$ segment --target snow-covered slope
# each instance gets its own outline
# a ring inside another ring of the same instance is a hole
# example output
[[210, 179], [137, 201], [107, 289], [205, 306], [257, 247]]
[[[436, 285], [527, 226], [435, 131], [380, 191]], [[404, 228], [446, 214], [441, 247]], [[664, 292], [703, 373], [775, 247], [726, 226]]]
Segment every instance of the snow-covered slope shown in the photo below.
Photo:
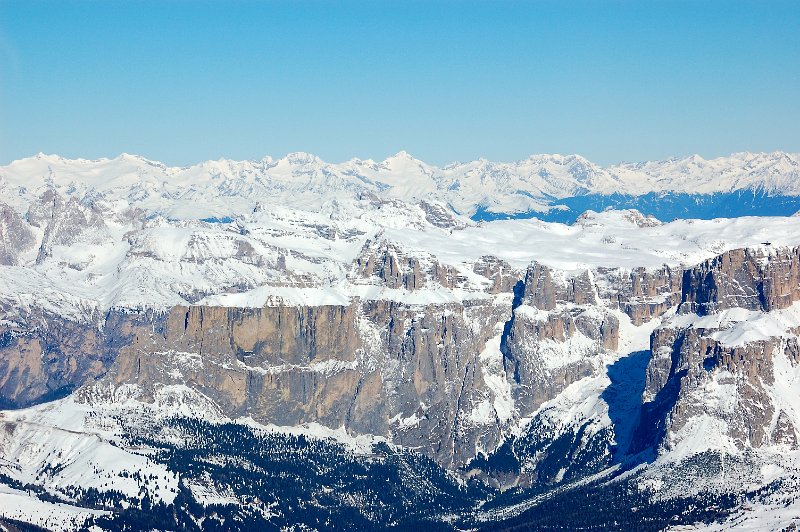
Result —
[[[127, 155], [113, 160], [73, 161], [43, 155], [0, 168], [0, 405], [25, 409], [0, 411], [0, 517], [65, 528], [91, 521], [113, 528], [151, 508], [156, 528], [246, 517], [265, 526], [320, 525], [350, 516], [354, 527], [423, 523], [468, 528], [496, 521], [559, 527], [564, 509], [596, 504], [614, 514], [640, 509], [661, 525], [722, 518], [747, 499], [772, 508], [799, 474], [800, 218], [775, 216], [662, 221], [634, 210], [586, 212], [569, 225], [529, 219], [478, 222], [466, 215], [482, 208], [516, 211], [547, 206], [553, 198], [619, 192], [753, 189], [795, 195], [796, 155], [744, 153], [713, 161], [687, 160], [601, 168], [579, 157], [541, 156], [510, 164], [480, 161], [437, 168], [401, 153], [382, 162], [354, 160], [333, 166], [305, 153], [253, 162], [216, 161], [179, 169]], [[695, 504], [705, 496], [719, 498], [711, 515]], [[394, 479], [379, 494], [364, 478]], [[51, 521], [36, 520], [41, 511], [52, 512]], [[381, 508], [369, 505], [377, 492]]]
[[137, 156], [125, 154], [113, 159], [84, 160], [41, 154], [0, 167], [0, 189], [6, 202], [22, 210], [47, 187], [69, 196], [101, 196], [173, 218], [225, 217], [250, 210], [258, 203], [289, 204], [295, 207], [317, 208], [328, 199], [346, 200], [366, 193], [413, 202], [422, 200], [440, 202], [469, 217], [481, 208], [498, 214], [548, 210], [554, 199], [588, 195], [626, 194], [635, 196], [653, 192], [697, 194], [751, 190], [777, 195], [800, 196], [800, 155], [787, 153], [739, 153], [706, 161], [698, 156], [661, 161], [601, 167], [577, 155], [537, 155], [511, 164], [481, 160], [438, 167], [416, 159], [403, 151], [380, 162], [356, 159], [340, 163], [329, 163], [307, 153], [292, 153], [280, 159], [267, 158], [251, 161], [212, 160], [185, 167], [172, 167]]
[[[800, 218], [747, 218], [704, 221], [685, 220], [662, 224], [625, 211], [589, 213], [572, 226], [531, 220], [515, 220], [480, 223], [455, 218], [450, 227], [433, 225], [420, 205], [359, 200], [346, 205], [326, 203], [321, 212], [274, 206], [262, 207], [220, 223], [130, 215], [126, 207], [100, 201], [91, 205], [62, 201], [47, 213], [50, 219], [31, 229], [35, 236], [34, 245], [12, 265], [0, 267], [0, 301], [19, 309], [41, 308], [63, 316], [80, 317], [114, 308], [166, 308], [181, 304], [251, 307], [282, 302], [296, 304], [345, 304], [353, 298], [401, 300], [421, 304], [483, 297], [490, 281], [473, 270], [484, 255], [491, 255], [520, 270], [534, 261], [562, 270], [573, 271], [601, 268], [624, 268], [692, 265], [731, 248], [800, 245]], [[400, 253], [453, 269], [461, 279], [454, 287], [430, 283], [412, 290], [382, 286], [357, 271], [358, 258], [377, 251], [388, 242]]]

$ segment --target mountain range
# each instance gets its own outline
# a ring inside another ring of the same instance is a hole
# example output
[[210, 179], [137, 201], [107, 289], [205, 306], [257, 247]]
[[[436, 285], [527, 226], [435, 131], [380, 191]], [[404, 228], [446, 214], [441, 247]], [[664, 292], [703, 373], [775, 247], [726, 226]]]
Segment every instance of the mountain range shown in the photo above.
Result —
[[270, 201], [298, 207], [316, 208], [329, 199], [348, 199], [367, 193], [408, 202], [434, 201], [472, 219], [534, 217], [551, 221], [573, 222], [585, 209], [633, 208], [667, 221], [679, 217], [710, 217], [770, 214], [792, 214], [800, 209], [800, 154], [782, 153], [741, 153], [709, 160], [696, 156], [601, 167], [578, 155], [536, 155], [511, 163], [492, 162], [483, 159], [439, 167], [425, 163], [403, 151], [380, 162], [356, 159], [334, 165], [308, 153], [292, 153], [280, 159], [267, 158], [251, 161], [212, 160], [186, 167], [172, 167], [137, 156], [125, 154], [113, 159], [69, 159], [41, 154], [0, 167], [0, 186], [7, 203], [17, 206], [36, 198], [42, 186], [53, 188], [66, 195], [107, 194], [127, 200], [130, 204], [172, 218], [222, 218], [251, 209], [259, 202]]
[[[710, 161], [694, 158], [602, 168], [576, 156], [537, 156], [515, 163], [474, 162], [435, 168], [402, 153], [385, 160], [329, 164], [307, 154], [245, 162], [217, 161], [177, 169], [130, 155], [93, 161], [41, 155], [0, 167], [0, 526], [10, 530], [325, 530], [352, 529], [513, 530], [665, 530], [778, 529], [800, 525], [800, 216], [721, 216], [719, 210], [752, 206], [748, 214], [794, 214], [800, 195], [797, 154], [739, 154]], [[603, 208], [577, 212], [587, 201]]]

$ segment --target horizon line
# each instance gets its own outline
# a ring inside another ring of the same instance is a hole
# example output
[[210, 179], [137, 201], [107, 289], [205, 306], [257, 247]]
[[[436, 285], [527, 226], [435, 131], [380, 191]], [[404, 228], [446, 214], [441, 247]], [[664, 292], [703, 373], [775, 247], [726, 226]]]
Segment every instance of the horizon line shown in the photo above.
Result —
[[675, 155], [665, 158], [641, 160], [624, 160], [616, 163], [605, 165], [597, 163], [578, 153], [563, 154], [559, 153], [532, 153], [524, 158], [512, 160], [493, 160], [482, 156], [474, 159], [466, 160], [455, 160], [443, 165], [432, 164], [414, 156], [403, 149], [380, 160], [369, 158], [362, 158], [355, 156], [339, 162], [328, 161], [313, 153], [304, 151], [293, 151], [277, 157], [267, 154], [260, 158], [249, 158], [239, 159], [222, 156], [216, 159], [210, 158], [183, 165], [171, 165], [157, 159], [153, 159], [144, 155], [122, 152], [114, 157], [103, 156], [98, 158], [72, 157], [65, 157], [56, 153], [47, 154], [41, 151], [29, 156], [13, 159], [0, 166], [2, 168], [11, 166], [15, 163], [22, 162], [33, 159], [48, 158], [56, 158], [70, 162], [108, 162], [126, 158], [137, 159], [147, 163], [154, 163], [168, 168], [185, 169], [211, 162], [231, 162], [235, 163], [273, 161], [287, 160], [293, 156], [308, 156], [318, 160], [322, 163], [330, 165], [341, 165], [356, 162], [380, 164], [394, 159], [405, 158], [439, 169], [446, 169], [453, 166], [462, 165], [479, 162], [485, 162], [499, 164], [518, 164], [539, 157], [545, 157], [578, 158], [600, 168], [605, 169], [629, 165], [677, 161], [698, 158], [703, 161], [708, 162], [723, 159], [730, 159], [737, 156], [784, 155], [800, 157], [800, 152], [795, 152], [782, 150], [764, 151], [739, 151], [710, 158], [705, 157], [697, 153], [679, 156]]

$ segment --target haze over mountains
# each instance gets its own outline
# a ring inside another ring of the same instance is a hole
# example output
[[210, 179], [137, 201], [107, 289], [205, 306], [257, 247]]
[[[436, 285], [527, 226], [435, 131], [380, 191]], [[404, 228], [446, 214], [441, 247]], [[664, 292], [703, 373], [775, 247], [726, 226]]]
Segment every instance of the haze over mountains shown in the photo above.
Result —
[[[800, 216], [707, 217], [721, 208], [793, 214], [800, 196], [796, 154], [739, 154], [710, 161], [695, 158], [601, 168], [577, 156], [536, 156], [513, 164], [478, 161], [437, 168], [401, 153], [386, 160], [329, 164], [305, 153], [258, 161], [213, 161], [176, 169], [130, 155], [88, 162], [41, 155], [0, 168], [0, 406], [0, 525], [20, 528], [138, 530], [367, 529], [554, 529], [579, 526], [598, 530], [794, 526], [800, 513]], [[654, 208], [658, 217], [632, 209], [580, 210], [583, 203]], [[530, 218], [561, 216], [568, 224]]]

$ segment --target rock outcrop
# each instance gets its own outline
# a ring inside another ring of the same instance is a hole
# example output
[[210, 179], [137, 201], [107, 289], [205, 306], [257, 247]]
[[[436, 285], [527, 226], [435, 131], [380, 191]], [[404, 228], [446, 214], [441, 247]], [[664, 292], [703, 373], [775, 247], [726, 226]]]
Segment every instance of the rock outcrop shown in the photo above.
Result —
[[[556, 275], [540, 265], [533, 265], [524, 279], [514, 282], [507, 265], [485, 258], [480, 266], [495, 272], [494, 281], [485, 290], [499, 294], [458, 303], [415, 305], [386, 300], [355, 300], [349, 305], [296, 306], [286, 305], [251, 309], [197, 306], [172, 308], [151, 330], [135, 336], [129, 345], [119, 350], [106, 376], [81, 395], [87, 400], [108, 400], [117, 388], [135, 385], [142, 401], [153, 401], [164, 387], [185, 385], [206, 396], [229, 417], [247, 416], [265, 424], [292, 425], [316, 422], [333, 428], [343, 426], [352, 433], [382, 435], [399, 444], [422, 449], [447, 467], [459, 467], [475, 457], [476, 449], [492, 449], [501, 442], [509, 426], [577, 380], [600, 371], [596, 354], [617, 348], [619, 323], [614, 315], [590, 303], [595, 301], [588, 274], [572, 279]], [[368, 270], [391, 286], [404, 278], [388, 253], [378, 268]], [[530, 304], [547, 298], [557, 294], [551, 310], [534, 309]], [[548, 279], [543, 289], [526, 286], [539, 278]], [[437, 278], [425, 277], [426, 286], [436, 282]], [[512, 294], [501, 291], [510, 285]]]
[[21, 255], [33, 248], [36, 243], [36, 236], [31, 228], [16, 211], [4, 203], [0, 202], [0, 265], [5, 266], [15, 266], [19, 264]]
[[479, 354], [494, 326], [507, 309], [491, 304], [413, 307], [389, 301], [364, 301], [345, 306], [238, 308], [210, 307], [177, 307], [155, 320], [160, 324], [148, 330], [137, 330], [129, 344], [119, 350], [105, 377], [79, 394], [85, 401], [110, 400], [117, 388], [135, 386], [140, 400], [151, 402], [165, 386], [187, 386], [213, 401], [229, 417], [247, 416], [264, 423], [291, 425], [316, 422], [333, 428], [344, 426], [349, 432], [384, 435], [401, 444], [420, 446], [444, 464], [462, 463], [473, 456], [476, 443], [495, 446], [500, 433], [497, 427], [477, 426], [464, 421], [464, 413], [485, 388]]
[[680, 312], [695, 312], [701, 315], [708, 314], [731, 308], [767, 311], [785, 308], [800, 299], [800, 247], [791, 249], [757, 250], [741, 249], [729, 251], [686, 271], [683, 278], [683, 292], [680, 307]]
[[631, 270], [599, 268], [596, 276], [603, 281], [597, 285], [601, 298], [608, 301], [611, 306], [618, 308], [630, 317], [633, 324], [638, 326], [662, 315], [681, 301], [683, 270], [679, 268], [672, 268], [667, 265], [656, 269], [636, 268]]
[[[641, 422], [637, 432], [637, 449], [653, 446], [666, 450], [681, 439], [681, 429], [701, 418], [710, 419], [716, 430], [740, 448], [755, 448], [780, 442], [796, 446], [800, 432], [797, 421], [774, 390], [777, 363], [795, 367], [800, 362], [796, 329], [776, 330], [773, 325], [770, 333], [758, 332], [751, 339], [744, 330], [736, 335], [725, 334], [728, 329], [748, 326], [736, 320], [711, 327], [678, 320], [654, 331], [651, 340], [652, 357], [647, 369]], [[800, 299], [800, 260], [796, 248], [771, 250], [733, 250], [685, 271], [679, 313], [708, 316], [732, 309], [763, 312], [772, 312], [787, 308]]]
[[598, 371], [597, 353], [617, 350], [619, 338], [619, 320], [599, 303], [593, 280], [588, 271], [569, 277], [535, 262], [527, 270], [523, 284], [518, 289], [518, 299], [504, 333], [502, 347], [508, 371], [518, 385], [515, 391], [515, 397], [522, 411], [531, 412], [544, 402], [554, 397], [569, 385]]
[[121, 349], [129, 349], [136, 339], [155, 329], [158, 313], [148, 313], [143, 314], [113, 311], [104, 316], [88, 321], [75, 321], [56, 315], [44, 313], [28, 314], [16, 312], [14, 322], [0, 323], [0, 403], [11, 406], [25, 406], [63, 395], [107, 373]]
[[87, 230], [100, 231], [105, 225], [104, 216], [98, 206], [90, 201], [84, 204], [74, 197], [66, 199], [53, 190], [47, 190], [41, 197], [39, 202], [31, 204], [27, 216], [28, 221], [32, 226], [42, 228], [44, 233], [36, 263], [41, 263], [50, 255], [52, 247], [57, 245], [68, 246], [74, 243], [82, 232]]
[[372, 279], [389, 288], [396, 289], [416, 290], [429, 286], [439, 286], [450, 288], [462, 285], [466, 282], [454, 268], [441, 264], [433, 257], [420, 254], [410, 255], [404, 251], [398, 246], [386, 240], [380, 240], [376, 242], [368, 242], [355, 262], [354, 267], [354, 279]]

